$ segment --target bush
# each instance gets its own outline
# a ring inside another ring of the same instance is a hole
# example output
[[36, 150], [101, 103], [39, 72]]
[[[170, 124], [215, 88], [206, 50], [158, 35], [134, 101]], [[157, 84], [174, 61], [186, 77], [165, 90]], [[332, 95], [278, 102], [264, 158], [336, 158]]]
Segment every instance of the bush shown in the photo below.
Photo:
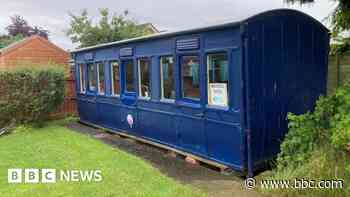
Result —
[[279, 195], [293, 196], [302, 194], [306, 196], [350, 196], [350, 187], [347, 182], [350, 182], [350, 113], [350, 81], [342, 87], [337, 89], [335, 93], [327, 97], [321, 96], [318, 100], [314, 111], [300, 115], [288, 114], [289, 125], [289, 131], [281, 145], [281, 151], [277, 159], [277, 167], [270, 178], [283, 179], [306, 178], [318, 180], [325, 179], [343, 179], [346, 188], [329, 190], [311, 189], [301, 191], [293, 189], [278, 191]]
[[12, 121], [19, 123], [39, 123], [47, 119], [50, 112], [55, 111], [62, 103], [64, 99], [64, 70], [57, 66], [52, 66], [48, 65], [47, 67], [41, 66], [37, 67], [31, 66], [23, 67], [9, 71], [0, 71], [0, 126], [3, 126]]

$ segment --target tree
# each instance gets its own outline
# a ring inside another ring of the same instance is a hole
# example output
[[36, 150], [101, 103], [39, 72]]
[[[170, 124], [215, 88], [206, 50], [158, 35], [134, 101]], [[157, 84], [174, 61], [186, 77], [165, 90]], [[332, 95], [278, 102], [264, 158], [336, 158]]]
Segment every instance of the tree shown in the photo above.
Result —
[[7, 36], [9, 35], [0, 36], [0, 49], [6, 47], [11, 44], [18, 41], [22, 40], [24, 37], [20, 34], [16, 35], [18, 36]]
[[116, 15], [115, 13], [111, 16], [107, 8], [99, 9], [100, 13], [100, 18], [97, 24], [93, 24], [92, 19], [88, 15], [87, 10], [83, 10], [80, 15], [75, 15], [70, 13], [71, 20], [70, 27], [67, 32], [68, 37], [69, 36], [73, 43], [79, 43], [79, 47], [85, 47], [99, 44], [104, 43], [116, 41], [124, 39], [137, 37], [139, 36], [146, 35], [151, 33], [145, 27], [140, 25], [135, 21], [127, 18], [128, 14], [127, 10], [121, 15]]
[[[335, 9], [331, 15], [331, 20], [332, 35], [333, 39], [340, 43], [338, 44], [334, 44], [332, 47], [332, 52], [335, 53], [342, 53], [350, 50], [350, 37], [348, 36], [344, 36], [343, 32], [349, 32], [350, 30], [350, 0], [332, 0], [337, 2], [338, 4]], [[299, 3], [301, 4], [312, 3], [316, 0], [285, 0], [286, 2], [291, 3]]]
[[36, 26], [33, 27], [29, 25], [27, 21], [22, 17], [18, 15], [15, 15], [9, 18], [11, 19], [11, 24], [8, 26], [6, 28], [8, 32], [8, 35], [11, 36], [15, 37], [19, 35], [21, 35], [24, 37], [28, 37], [34, 35], [38, 35], [47, 39], [48, 39], [48, 34], [50, 33], [46, 30], [40, 27]]

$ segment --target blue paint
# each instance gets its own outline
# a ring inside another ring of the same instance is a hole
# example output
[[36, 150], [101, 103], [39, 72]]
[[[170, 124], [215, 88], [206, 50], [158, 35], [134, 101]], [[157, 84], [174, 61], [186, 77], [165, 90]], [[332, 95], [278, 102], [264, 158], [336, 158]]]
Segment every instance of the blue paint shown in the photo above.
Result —
[[[328, 30], [318, 22], [306, 14], [292, 10], [283, 9], [265, 12], [238, 22], [173, 33], [168, 33], [113, 43], [75, 51], [73, 55], [76, 65], [76, 75], [79, 80], [79, 63], [85, 66], [89, 63], [104, 62], [106, 95], [98, 95], [95, 90], [77, 94], [78, 109], [81, 120], [115, 130], [119, 132], [124, 132], [174, 148], [226, 165], [235, 170], [246, 172], [253, 177], [253, 171], [259, 167], [266, 161], [276, 156], [279, 151], [279, 146], [287, 130], [286, 116], [288, 112], [300, 114], [313, 109], [318, 96], [326, 93], [327, 60], [329, 47], [329, 39]], [[228, 91], [229, 107], [208, 106], [207, 79], [207, 56], [214, 53], [225, 53], [227, 57], [227, 65]], [[182, 98], [181, 62], [184, 55], [199, 55], [199, 69], [191, 71], [200, 73], [195, 82], [200, 87], [200, 99]], [[160, 57], [174, 56], [175, 101], [161, 100], [160, 85]], [[151, 99], [139, 99], [137, 60], [141, 58], [149, 58], [151, 62]], [[120, 65], [121, 93], [119, 97], [111, 96], [110, 62], [118, 60]], [[134, 82], [136, 92], [126, 92], [125, 87], [125, 60], [132, 60], [134, 64]], [[133, 125], [131, 129], [126, 119], [129, 114], [133, 117]], [[87, 77], [87, 71], [83, 70], [84, 76]], [[77, 89], [81, 86], [77, 84]]]

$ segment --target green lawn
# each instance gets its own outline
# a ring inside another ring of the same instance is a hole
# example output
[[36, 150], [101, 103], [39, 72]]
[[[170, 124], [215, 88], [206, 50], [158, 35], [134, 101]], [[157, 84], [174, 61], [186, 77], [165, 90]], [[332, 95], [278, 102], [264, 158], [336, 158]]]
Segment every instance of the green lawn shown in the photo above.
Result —
[[[51, 123], [40, 129], [20, 129], [23, 131], [0, 137], [0, 197], [15, 196], [27, 197], [36, 196], [91, 196], [95, 197], [100, 196], [163, 196], [206, 196], [205, 194], [189, 186], [183, 185], [163, 175], [156, 169], [144, 161], [134, 156], [113, 148], [97, 140], [91, 138], [82, 134], [76, 133], [56, 123]], [[98, 169], [102, 170], [103, 181], [99, 182], [66, 182], [58, 181], [55, 183], [45, 184], [41, 183], [37, 184], [11, 184], [7, 183], [7, 168], [52, 168], [58, 170], [89, 170]]]

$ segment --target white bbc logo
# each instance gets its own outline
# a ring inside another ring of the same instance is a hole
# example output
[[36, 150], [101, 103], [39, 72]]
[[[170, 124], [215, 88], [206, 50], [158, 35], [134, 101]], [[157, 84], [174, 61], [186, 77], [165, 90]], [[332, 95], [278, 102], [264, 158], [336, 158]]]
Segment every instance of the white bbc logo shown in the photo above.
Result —
[[42, 184], [43, 183], [55, 183], [56, 181], [56, 170], [54, 169], [40, 169], [42, 170], [36, 169], [8, 169], [8, 183], [23, 183], [21, 182], [28, 183], [39, 183], [41, 179]]

